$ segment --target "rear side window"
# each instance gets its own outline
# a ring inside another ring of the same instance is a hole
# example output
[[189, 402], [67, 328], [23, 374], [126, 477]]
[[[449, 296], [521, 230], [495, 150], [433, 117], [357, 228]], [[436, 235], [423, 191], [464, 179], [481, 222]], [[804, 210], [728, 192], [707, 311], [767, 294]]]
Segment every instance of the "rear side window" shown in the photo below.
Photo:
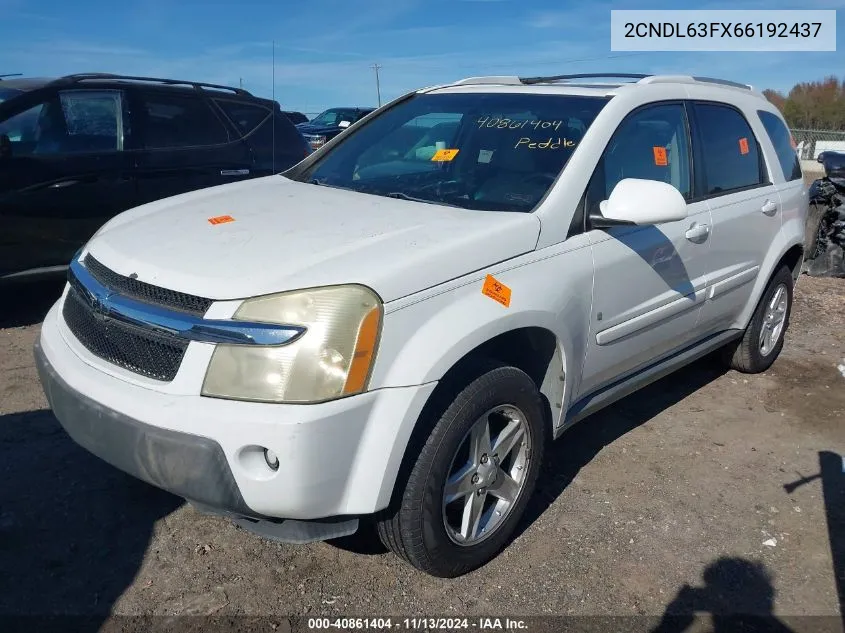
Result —
[[270, 113], [269, 109], [257, 104], [240, 102], [225, 100], [215, 100], [216, 104], [221, 108], [226, 115], [235, 125], [240, 133], [245, 136], [254, 130], [267, 118]]
[[761, 110], [757, 113], [774, 147], [786, 181], [798, 180], [802, 179], [802, 173], [796, 151], [793, 147], [790, 133], [783, 121], [776, 114]]
[[696, 166], [696, 171], [699, 181], [700, 193], [706, 196], [713, 196], [760, 185], [764, 183], [761, 155], [758, 144], [750, 127], [743, 115], [732, 107], [724, 105], [696, 103], [694, 107], [701, 160]]
[[228, 134], [224, 126], [215, 114], [208, 103], [198, 97], [178, 94], [154, 94], [142, 94], [143, 110], [145, 117], [144, 147], [148, 149], [158, 149], [215, 145], [228, 142]]

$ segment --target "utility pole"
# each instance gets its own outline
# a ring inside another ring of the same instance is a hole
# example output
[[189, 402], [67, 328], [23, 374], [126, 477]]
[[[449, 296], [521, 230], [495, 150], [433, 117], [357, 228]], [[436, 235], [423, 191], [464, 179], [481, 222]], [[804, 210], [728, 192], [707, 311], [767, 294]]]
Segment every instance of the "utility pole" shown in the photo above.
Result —
[[378, 106], [381, 106], [380, 86], [379, 75], [379, 70], [383, 67], [377, 63], [372, 66], [375, 72], [376, 82], [378, 101]]
[[243, 79], [241, 78], [239, 78], [239, 85], [240, 89], [243, 89]]

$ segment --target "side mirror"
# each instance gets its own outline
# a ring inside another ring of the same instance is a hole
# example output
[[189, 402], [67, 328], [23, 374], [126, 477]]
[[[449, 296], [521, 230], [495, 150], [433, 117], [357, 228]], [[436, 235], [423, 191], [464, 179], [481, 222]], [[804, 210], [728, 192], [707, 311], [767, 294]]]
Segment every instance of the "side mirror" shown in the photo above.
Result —
[[8, 135], [4, 134], [0, 134], [0, 159], [6, 159], [12, 157], [12, 144], [10, 139]]
[[681, 220], [687, 217], [687, 203], [679, 191], [669, 184], [659, 181], [629, 178], [622, 180], [615, 186], [608, 199], [600, 203], [601, 214], [590, 214], [591, 225], [595, 228], [623, 225], [653, 225]]
[[817, 160], [817, 162], [821, 164], [823, 164], [825, 160], [825, 154], [826, 153], [822, 152], [818, 155]]

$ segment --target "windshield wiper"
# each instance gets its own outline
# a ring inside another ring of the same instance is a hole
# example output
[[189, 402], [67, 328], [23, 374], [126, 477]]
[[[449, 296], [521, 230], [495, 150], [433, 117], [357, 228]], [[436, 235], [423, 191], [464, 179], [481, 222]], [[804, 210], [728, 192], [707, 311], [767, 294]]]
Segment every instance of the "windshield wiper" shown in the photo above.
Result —
[[309, 184], [313, 184], [315, 185], [346, 190], [350, 190], [350, 188], [338, 185], [328, 183], [326, 179], [322, 179], [314, 178], [309, 181]]
[[464, 208], [457, 204], [447, 202], [440, 200], [425, 199], [411, 196], [403, 192], [392, 192], [390, 193], [384, 194], [386, 197], [424, 203], [448, 206], [458, 208]]

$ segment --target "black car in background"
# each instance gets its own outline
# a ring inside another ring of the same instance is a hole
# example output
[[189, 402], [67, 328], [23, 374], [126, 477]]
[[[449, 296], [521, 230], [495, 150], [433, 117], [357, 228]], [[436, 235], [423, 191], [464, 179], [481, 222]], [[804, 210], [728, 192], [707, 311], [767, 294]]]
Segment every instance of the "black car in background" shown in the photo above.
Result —
[[275, 101], [255, 97], [243, 89], [188, 81], [101, 74], [80, 74], [54, 79], [16, 79], [0, 81], [0, 282], [63, 271], [75, 252], [111, 217], [132, 207], [180, 193], [283, 171], [303, 159], [311, 149]]
[[284, 113], [292, 123], [296, 125], [301, 123], [305, 123], [309, 120], [307, 116], [301, 112], [295, 111], [283, 111], [283, 115]]
[[296, 126], [314, 151], [339, 134], [345, 129], [374, 110], [376, 108], [340, 107], [326, 110], [313, 119], [306, 123], [301, 123]]

